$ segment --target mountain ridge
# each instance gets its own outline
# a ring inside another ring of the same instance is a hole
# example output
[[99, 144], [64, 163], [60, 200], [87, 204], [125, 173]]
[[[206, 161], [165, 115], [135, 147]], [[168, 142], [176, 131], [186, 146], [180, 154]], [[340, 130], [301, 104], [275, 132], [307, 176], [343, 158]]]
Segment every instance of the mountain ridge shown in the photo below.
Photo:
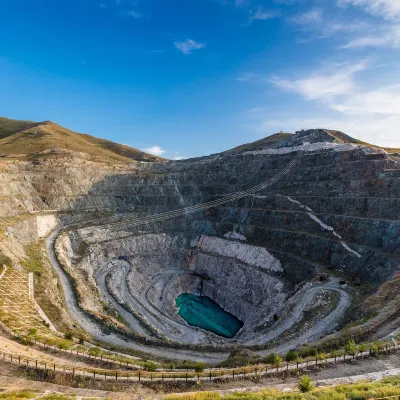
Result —
[[95, 137], [88, 134], [84, 134], [73, 131], [63, 127], [49, 120], [40, 122], [16, 120], [0, 117], [0, 155], [3, 157], [10, 157], [25, 158], [34, 157], [47, 150], [65, 150], [86, 153], [94, 157], [112, 161], [121, 162], [143, 161], [147, 162], [162, 161], [163, 158], [149, 154], [145, 152], [126, 145], [119, 144], [109, 140]]

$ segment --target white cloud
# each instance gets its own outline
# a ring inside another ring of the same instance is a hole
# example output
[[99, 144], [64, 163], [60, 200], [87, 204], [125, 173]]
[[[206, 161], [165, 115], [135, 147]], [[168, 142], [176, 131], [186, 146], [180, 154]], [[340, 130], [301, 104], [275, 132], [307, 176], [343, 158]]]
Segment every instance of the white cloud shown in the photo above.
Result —
[[181, 42], [175, 42], [174, 44], [176, 48], [182, 52], [182, 53], [187, 55], [192, 53], [195, 50], [201, 49], [205, 47], [204, 43], [197, 42], [191, 39], [186, 39], [185, 41]]
[[331, 107], [342, 113], [352, 115], [367, 115], [372, 114], [394, 116], [400, 116], [400, 85], [392, 85], [388, 86], [380, 87], [374, 90], [357, 92], [353, 94], [348, 94], [344, 100], [340, 102], [334, 102]]
[[356, 48], [371, 47], [383, 47], [400, 48], [400, 25], [396, 25], [394, 26], [390, 26], [383, 29], [379, 29], [374, 32], [367, 35], [356, 37], [349, 41], [346, 45], [342, 46], [342, 48], [352, 49]]
[[325, 102], [329, 101], [330, 98], [347, 93], [355, 89], [354, 75], [359, 72], [365, 69], [366, 63], [367, 62], [363, 61], [354, 65], [346, 64], [342, 65], [338, 64], [332, 66], [329, 71], [317, 71], [306, 77], [300, 79], [294, 80], [283, 79], [279, 77], [274, 77], [269, 81], [276, 86], [288, 91], [292, 91], [297, 93], [309, 100], [321, 100]]
[[400, 20], [400, 0], [338, 0], [338, 4], [342, 6], [348, 5], [359, 6], [363, 8], [368, 12], [373, 15], [382, 17], [387, 20], [395, 21]]
[[266, 20], [274, 18], [277, 16], [276, 12], [271, 12], [265, 11], [261, 5], [260, 5], [254, 10], [253, 10], [250, 16], [249, 21], [252, 22], [256, 20]]
[[158, 156], [160, 156], [165, 153], [165, 151], [162, 147], [158, 146], [153, 146], [148, 148], [147, 148], [142, 151], [144, 151], [151, 154]]
[[400, 148], [399, 128], [400, 124], [400, 116], [395, 116], [385, 117], [372, 115], [367, 117], [357, 118], [350, 116], [340, 115], [337, 117], [325, 117], [313, 118], [309, 117], [299, 118], [287, 118], [287, 116], [261, 119], [257, 124], [252, 126], [255, 131], [262, 136], [280, 131], [293, 132], [303, 129], [323, 128], [342, 131], [357, 139], [365, 141], [372, 144], [389, 147]]
[[297, 25], [304, 31], [313, 33], [316, 36], [312, 39], [321, 39], [328, 38], [336, 34], [353, 34], [361, 32], [370, 32], [372, 28], [370, 23], [360, 20], [353, 19], [348, 22], [342, 18], [338, 19], [326, 18], [322, 9], [318, 8], [313, 8], [303, 13], [294, 15], [288, 21]]
[[320, 9], [312, 9], [308, 11], [297, 15], [296, 15], [291, 18], [291, 21], [298, 24], [304, 25], [312, 23], [318, 23], [323, 21], [323, 11]]
[[182, 160], [187, 159], [187, 157], [181, 156], [176, 156], [172, 158], [175, 160]]
[[[371, 65], [363, 61], [353, 64], [334, 64], [322, 71], [317, 70], [299, 79], [291, 79], [274, 78], [270, 81], [276, 86], [286, 91], [292, 91], [308, 101], [314, 101], [322, 107], [318, 115], [328, 115], [324, 117], [313, 118], [306, 114], [300, 118], [275, 117], [267, 119], [264, 115], [271, 114], [261, 107], [250, 110], [243, 116], [253, 130], [263, 134], [272, 133], [276, 130], [293, 131], [302, 129], [322, 127], [341, 130], [357, 138], [374, 144], [391, 147], [400, 147], [400, 79], [395, 74], [393, 83], [384, 85], [380, 83], [374, 85], [374, 80], [369, 76], [368, 87], [359, 83], [357, 74], [367, 69]], [[388, 73], [387, 82], [392, 77]], [[379, 82], [383, 74], [379, 73]]]

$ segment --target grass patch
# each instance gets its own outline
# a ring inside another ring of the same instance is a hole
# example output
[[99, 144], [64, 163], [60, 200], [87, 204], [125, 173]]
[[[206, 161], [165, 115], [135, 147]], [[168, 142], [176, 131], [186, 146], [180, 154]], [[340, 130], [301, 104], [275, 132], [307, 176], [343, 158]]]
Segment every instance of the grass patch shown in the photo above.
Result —
[[378, 382], [371, 383], [369, 382], [362, 382], [355, 384], [341, 385], [331, 388], [322, 388], [312, 389], [306, 393], [302, 393], [298, 391], [290, 393], [285, 393], [275, 390], [268, 390], [260, 392], [250, 393], [235, 393], [224, 396], [214, 392], [200, 392], [192, 394], [182, 395], [169, 395], [165, 396], [165, 400], [365, 400], [400, 395], [400, 377], [391, 377]]
[[37, 275], [40, 275], [43, 271], [43, 262], [42, 258], [41, 247], [39, 243], [34, 243], [26, 246], [25, 251], [27, 255], [27, 258], [21, 262], [21, 263], [27, 272], [32, 272]]
[[17, 391], [19, 392], [14, 392], [4, 393], [0, 394], [0, 399], [11, 400], [27, 399], [31, 399], [36, 397], [39, 395], [38, 394], [33, 392], [27, 391]]

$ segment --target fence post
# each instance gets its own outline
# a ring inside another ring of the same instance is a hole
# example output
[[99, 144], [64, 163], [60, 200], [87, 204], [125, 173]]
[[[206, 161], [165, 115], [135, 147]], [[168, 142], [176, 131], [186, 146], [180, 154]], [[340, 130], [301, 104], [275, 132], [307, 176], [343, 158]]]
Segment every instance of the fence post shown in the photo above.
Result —
[[115, 375], [116, 381], [118, 381], [118, 375], [116, 370]]
[[235, 379], [235, 372], [236, 371], [232, 370], [233, 379]]
[[20, 360], [21, 362], [20, 357], [20, 356], [18, 356], [18, 362], [20, 366]]
[[138, 376], [139, 382], [141, 381], [141, 377], [140, 372], [139, 370]]
[[211, 369], [210, 371], [210, 376], [209, 374], [210, 382], [212, 377], [211, 373]]

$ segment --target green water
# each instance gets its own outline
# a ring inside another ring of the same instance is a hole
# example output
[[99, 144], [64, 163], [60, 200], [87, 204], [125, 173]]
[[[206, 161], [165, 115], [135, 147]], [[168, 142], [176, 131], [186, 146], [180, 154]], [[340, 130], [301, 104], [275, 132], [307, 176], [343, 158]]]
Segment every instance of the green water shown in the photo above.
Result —
[[227, 338], [233, 338], [243, 325], [243, 322], [231, 314], [222, 309], [218, 304], [208, 297], [204, 296], [198, 296], [187, 293], [183, 293], [176, 298], [176, 305], [178, 309], [178, 313], [189, 325], [201, 328]]

